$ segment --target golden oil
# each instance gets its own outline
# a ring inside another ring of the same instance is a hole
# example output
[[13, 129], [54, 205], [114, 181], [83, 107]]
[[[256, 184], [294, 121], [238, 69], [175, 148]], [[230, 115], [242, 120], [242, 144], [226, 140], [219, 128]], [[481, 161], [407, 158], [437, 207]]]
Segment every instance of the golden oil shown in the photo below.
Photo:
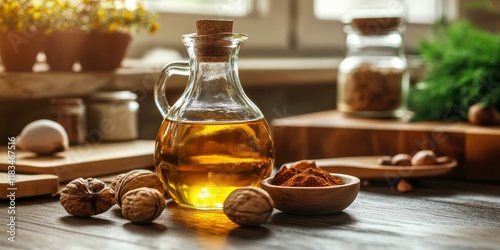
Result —
[[165, 120], [159, 130], [155, 148], [154, 160], [157, 173], [165, 188], [175, 201], [181, 206], [200, 209], [221, 209], [224, 201], [231, 191], [241, 186], [259, 186], [261, 180], [270, 175], [274, 162], [274, 147], [269, 126], [264, 119], [246, 122], [236, 123], [213, 123], [181, 122]]

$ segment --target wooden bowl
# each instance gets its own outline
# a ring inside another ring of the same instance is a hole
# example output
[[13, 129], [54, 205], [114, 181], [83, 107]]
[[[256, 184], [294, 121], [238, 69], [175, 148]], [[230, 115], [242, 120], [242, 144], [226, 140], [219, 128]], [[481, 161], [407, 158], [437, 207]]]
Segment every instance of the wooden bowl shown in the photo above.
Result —
[[275, 208], [285, 213], [303, 215], [319, 215], [339, 212], [347, 208], [356, 198], [360, 187], [360, 180], [356, 177], [348, 175], [331, 173], [334, 177], [341, 179], [344, 184], [335, 186], [317, 187], [294, 187], [271, 185], [273, 177], [265, 178], [261, 183], [262, 188], [269, 193], [275, 204]]

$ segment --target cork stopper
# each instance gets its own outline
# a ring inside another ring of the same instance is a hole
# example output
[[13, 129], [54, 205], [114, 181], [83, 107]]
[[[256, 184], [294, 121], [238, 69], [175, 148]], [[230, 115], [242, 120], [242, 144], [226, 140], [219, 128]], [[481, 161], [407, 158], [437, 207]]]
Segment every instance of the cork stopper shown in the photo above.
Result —
[[199, 61], [206, 62], [220, 62], [227, 61], [231, 52], [231, 48], [226, 47], [227, 41], [221, 40], [223, 38], [228, 34], [226, 33], [232, 33], [233, 24], [233, 20], [213, 19], [203, 19], [201, 20], [196, 20], [195, 24], [196, 28], [196, 33], [201, 36], [208, 35], [205, 37], [201, 37], [199, 47], [198, 45], [196, 49]]
[[215, 19], [203, 19], [201, 20], [197, 20], [195, 21], [196, 31], [198, 35], [208, 35], [222, 33], [231, 33], [232, 31], [233, 25], [233, 21], [231, 20]]
[[403, 18], [397, 17], [361, 17], [359, 18], [353, 18], [351, 24], [352, 26], [360, 32], [365, 35], [384, 35], [389, 33], [389, 32], [397, 30], [400, 26]]
[[367, 10], [358, 10], [352, 11], [343, 17], [343, 22], [351, 25], [351, 28], [361, 33], [361, 34], [370, 36], [373, 35], [385, 35], [393, 31], [397, 31], [403, 27], [404, 18], [402, 14], [395, 11], [395, 13], [386, 13], [369, 9]]

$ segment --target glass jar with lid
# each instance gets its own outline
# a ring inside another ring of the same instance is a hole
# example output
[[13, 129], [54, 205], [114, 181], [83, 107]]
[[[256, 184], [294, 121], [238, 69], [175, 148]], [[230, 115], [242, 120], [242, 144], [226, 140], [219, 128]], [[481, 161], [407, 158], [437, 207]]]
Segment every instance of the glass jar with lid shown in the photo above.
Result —
[[365, 10], [351, 12], [346, 27], [347, 36], [346, 43], [347, 50], [346, 57], [340, 64], [338, 71], [337, 107], [339, 111], [349, 115], [365, 117], [400, 117], [405, 115], [407, 107], [407, 99], [409, 84], [409, 75], [407, 62], [404, 55], [402, 33], [402, 16], [383, 15], [381, 11]]
[[50, 119], [55, 121], [62, 125], [65, 129], [68, 135], [69, 143], [73, 145], [77, 144], [81, 144], [86, 142], [86, 123], [85, 106], [83, 100], [80, 98], [64, 97], [59, 98], [52, 98], [48, 109], [50, 117]]
[[88, 131], [91, 140], [102, 141], [111, 141], [132, 140], [138, 138], [138, 113], [139, 105], [136, 101], [137, 95], [129, 91], [110, 91], [108, 92], [100, 92], [93, 94], [89, 97], [89, 101], [87, 105]]

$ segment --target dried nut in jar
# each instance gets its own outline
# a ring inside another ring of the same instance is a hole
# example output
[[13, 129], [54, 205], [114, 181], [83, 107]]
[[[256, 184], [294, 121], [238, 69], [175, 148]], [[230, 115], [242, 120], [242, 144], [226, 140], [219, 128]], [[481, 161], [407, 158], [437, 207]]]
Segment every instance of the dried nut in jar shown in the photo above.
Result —
[[160, 193], [157, 189], [144, 187], [142, 187], [127, 192], [122, 198], [122, 215], [128, 220], [135, 223], [142, 224], [146, 224], [151, 222], [160, 216], [165, 207], [165, 199], [162, 193]]
[[377, 164], [380, 165], [385, 165], [389, 166], [392, 165], [392, 161], [391, 163], [392, 157], [390, 156], [382, 156], [377, 159]]
[[408, 181], [404, 180], [400, 180], [397, 184], [397, 187], [396, 187], [399, 192], [408, 192], [412, 190], [412, 186]]
[[350, 72], [345, 78], [344, 89], [342, 95], [340, 108], [346, 111], [386, 111], [398, 109], [402, 102], [402, 83], [404, 75], [404, 71], [397, 69], [389, 68], [385, 69], [381, 69], [369, 64], [361, 64]]
[[398, 154], [394, 156], [391, 161], [392, 165], [397, 166], [411, 166], [411, 156], [407, 154]]
[[418, 152], [411, 158], [411, 164], [414, 166], [433, 165], [436, 164], [437, 155], [431, 150], [422, 150]]
[[156, 174], [150, 170], [142, 169], [133, 170], [128, 172], [117, 181], [116, 185], [115, 194], [115, 198], [117, 203], [121, 208], [122, 199], [125, 194], [129, 191], [133, 190], [137, 188], [144, 187], [152, 188], [157, 189], [163, 196], [165, 193], [165, 189], [164, 191], [163, 185]]
[[223, 210], [224, 212], [230, 220], [242, 226], [257, 226], [267, 221], [273, 211], [274, 203], [269, 194], [265, 190], [255, 187], [250, 186], [239, 188], [230, 193], [223, 205]]
[[61, 204], [69, 214], [79, 217], [88, 217], [102, 213], [110, 209], [115, 203], [115, 194], [113, 190], [105, 186], [104, 182], [94, 178], [82, 179], [84, 178], [78, 178], [68, 183], [61, 193], [60, 198], [60, 202]]

